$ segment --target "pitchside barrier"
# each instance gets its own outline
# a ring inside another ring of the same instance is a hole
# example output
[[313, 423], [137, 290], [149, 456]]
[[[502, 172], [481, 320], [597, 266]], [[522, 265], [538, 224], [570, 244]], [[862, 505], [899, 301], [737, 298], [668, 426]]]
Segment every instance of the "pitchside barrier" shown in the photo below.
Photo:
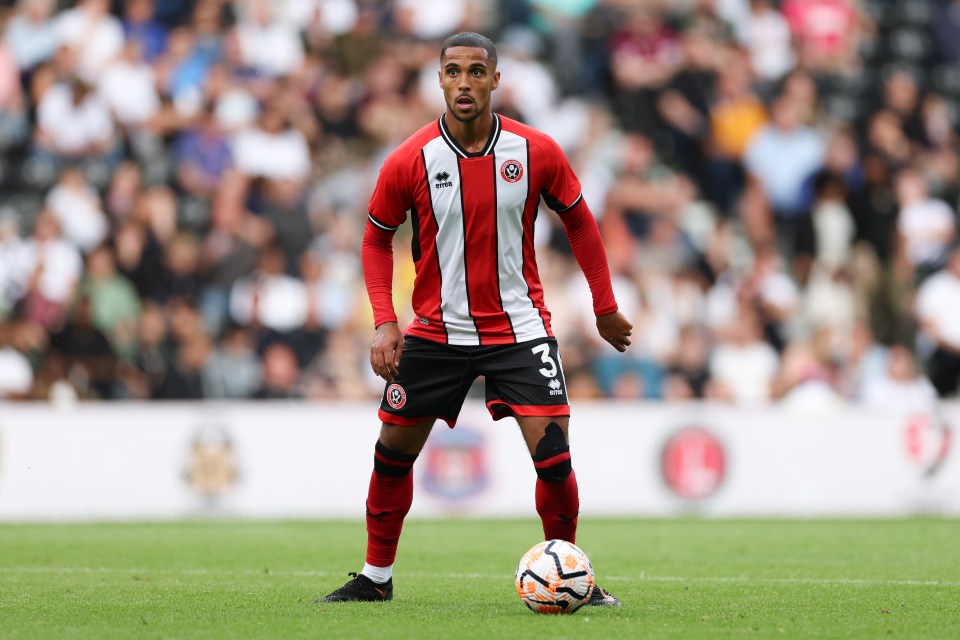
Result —
[[[154, 403], [80, 404], [64, 410], [40, 404], [0, 404], [0, 521], [177, 519], [195, 517], [282, 518], [362, 518], [378, 426], [375, 404], [267, 403]], [[673, 516], [678, 515], [808, 517], [902, 516], [920, 514], [960, 515], [960, 445], [953, 436], [960, 427], [960, 404], [947, 404], [930, 413], [877, 412], [851, 406], [822, 413], [798, 413], [776, 407], [742, 409], [705, 404], [676, 405], [580, 401], [573, 408], [571, 443], [584, 516]], [[415, 467], [414, 517], [467, 517], [532, 516], [535, 473], [514, 421], [492, 422], [482, 404], [467, 404], [454, 430], [439, 422]]]

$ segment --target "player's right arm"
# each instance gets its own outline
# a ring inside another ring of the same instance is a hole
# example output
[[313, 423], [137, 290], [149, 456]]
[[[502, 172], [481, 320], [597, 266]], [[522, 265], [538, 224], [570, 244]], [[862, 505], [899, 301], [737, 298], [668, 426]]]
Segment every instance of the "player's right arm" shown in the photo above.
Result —
[[402, 168], [395, 154], [389, 157], [382, 167], [369, 205], [367, 222], [361, 248], [361, 257], [365, 284], [373, 312], [376, 333], [371, 348], [370, 360], [373, 371], [385, 380], [392, 381], [396, 375], [403, 348], [403, 335], [399, 328], [392, 298], [393, 266], [393, 237], [399, 225], [403, 223], [412, 204]]

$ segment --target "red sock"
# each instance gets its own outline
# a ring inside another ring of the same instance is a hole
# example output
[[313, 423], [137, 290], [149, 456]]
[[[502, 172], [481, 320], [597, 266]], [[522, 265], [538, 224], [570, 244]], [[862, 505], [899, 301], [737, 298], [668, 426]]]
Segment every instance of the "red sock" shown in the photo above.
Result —
[[374, 467], [369, 487], [366, 505], [366, 521], [368, 536], [366, 562], [372, 566], [385, 567], [392, 565], [395, 559], [403, 521], [411, 506], [413, 497], [413, 477], [411, 472], [416, 456], [402, 454], [387, 448], [378, 441], [376, 445]]
[[575, 543], [578, 520], [579, 504], [578, 486], [575, 475], [572, 469], [568, 475], [562, 482], [546, 482], [537, 478], [535, 497], [537, 513], [541, 516], [545, 540], [560, 539]]

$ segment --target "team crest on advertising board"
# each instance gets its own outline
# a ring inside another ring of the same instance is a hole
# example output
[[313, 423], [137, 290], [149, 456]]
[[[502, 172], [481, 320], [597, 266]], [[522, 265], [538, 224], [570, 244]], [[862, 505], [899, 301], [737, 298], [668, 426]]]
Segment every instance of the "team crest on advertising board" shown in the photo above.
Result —
[[670, 436], [663, 447], [661, 457], [661, 471], [664, 482], [673, 493], [682, 498], [691, 501], [703, 500], [713, 495], [721, 485], [725, 477], [727, 466], [725, 449], [721, 441], [707, 429], [698, 427], [688, 427], [679, 430]]
[[513, 160], [508, 160], [502, 164], [500, 169], [501, 177], [508, 182], [513, 183], [517, 182], [523, 177], [523, 166], [519, 161]]
[[196, 493], [209, 502], [214, 503], [235, 487], [239, 477], [239, 472], [233, 443], [226, 429], [219, 426], [202, 426], [194, 436], [190, 444], [189, 456], [184, 476], [187, 483]]
[[395, 409], [400, 409], [405, 405], [407, 397], [404, 389], [399, 384], [393, 383], [386, 389], [386, 398], [389, 406]]
[[906, 426], [904, 443], [907, 456], [914, 465], [920, 469], [924, 477], [931, 478], [937, 474], [950, 454], [952, 447], [953, 434], [949, 424], [940, 415], [924, 413], [912, 416]]
[[436, 497], [452, 501], [463, 501], [478, 495], [486, 488], [489, 478], [484, 440], [481, 433], [461, 426], [456, 429], [434, 431], [428, 443], [425, 454], [424, 487], [427, 492]]

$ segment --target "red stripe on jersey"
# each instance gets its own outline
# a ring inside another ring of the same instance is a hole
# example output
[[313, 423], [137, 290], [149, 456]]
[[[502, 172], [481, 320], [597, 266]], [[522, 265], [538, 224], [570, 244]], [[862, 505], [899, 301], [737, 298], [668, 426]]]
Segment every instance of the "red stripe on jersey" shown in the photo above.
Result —
[[534, 225], [538, 212], [541, 195], [539, 191], [532, 191], [536, 186], [542, 184], [544, 178], [541, 159], [535, 159], [534, 154], [540, 152], [538, 147], [532, 147], [528, 142], [527, 147], [530, 172], [529, 187], [531, 191], [527, 197], [523, 220], [523, 275], [528, 287], [529, 295], [541, 318], [545, 330], [550, 337], [554, 336], [550, 323], [551, 315], [545, 304], [543, 289], [539, 275], [534, 242]]
[[411, 211], [411, 215], [417, 218], [416, 228], [418, 237], [413, 238], [413, 242], [418, 242], [420, 260], [415, 263], [416, 274], [416, 283], [412, 295], [412, 309], [419, 314], [413, 321], [412, 326], [417, 328], [416, 334], [432, 340], [446, 341], [446, 331], [441, 314], [441, 277], [436, 242], [438, 231], [438, 224], [432, 208], [429, 179], [426, 174], [425, 162], [421, 149], [421, 161], [415, 173], [415, 181], [417, 193], [415, 200], [421, 207]]
[[470, 311], [478, 332], [481, 344], [505, 344], [515, 342], [509, 317], [504, 313], [500, 296], [498, 268], [498, 241], [496, 189], [494, 181], [496, 173], [492, 155], [459, 160], [461, 199], [463, 213], [466, 279]]

